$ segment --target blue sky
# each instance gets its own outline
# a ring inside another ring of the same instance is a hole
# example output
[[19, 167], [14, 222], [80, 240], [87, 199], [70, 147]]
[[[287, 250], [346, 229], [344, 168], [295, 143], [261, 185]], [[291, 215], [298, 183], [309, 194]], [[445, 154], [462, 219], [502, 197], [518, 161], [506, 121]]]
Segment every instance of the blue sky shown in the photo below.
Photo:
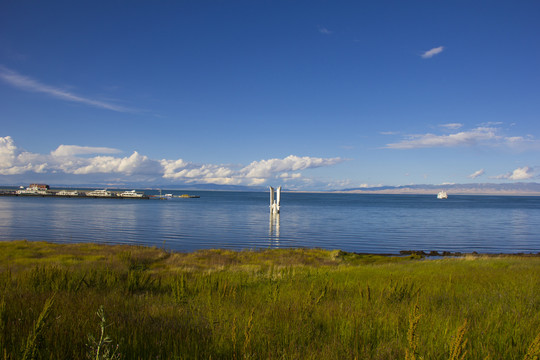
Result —
[[348, 2], [344, 1], [105, 1], [86, 2], [60, 1], [1, 1], [0, 12], [0, 184], [24, 184], [37, 181], [67, 184], [176, 184], [283, 185], [289, 189], [322, 190], [384, 185], [538, 181], [540, 173], [540, 21], [539, 1], [411, 1]]

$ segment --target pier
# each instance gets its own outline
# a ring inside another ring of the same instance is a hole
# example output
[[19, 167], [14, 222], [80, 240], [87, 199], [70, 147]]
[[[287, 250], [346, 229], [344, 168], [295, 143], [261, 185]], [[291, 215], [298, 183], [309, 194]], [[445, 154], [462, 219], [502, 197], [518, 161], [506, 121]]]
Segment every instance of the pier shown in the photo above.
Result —
[[147, 200], [151, 198], [142, 192], [138, 193], [134, 190], [128, 191], [107, 191], [106, 189], [100, 190], [78, 191], [80, 190], [51, 190], [49, 186], [45, 184], [31, 184], [28, 188], [21, 187], [18, 189], [0, 189], [0, 196], [25, 197], [38, 197], [61, 198], [89, 198], [112, 199], [138, 199]]
[[28, 197], [59, 198], [82, 198], [105, 199], [126, 199], [147, 200], [151, 197], [144, 195], [141, 197], [125, 197], [117, 195], [116, 193], [110, 196], [94, 196], [82, 194], [83, 195], [60, 195], [53, 192], [46, 194], [18, 194], [12, 191], [1, 191], [0, 196], [9, 197]]

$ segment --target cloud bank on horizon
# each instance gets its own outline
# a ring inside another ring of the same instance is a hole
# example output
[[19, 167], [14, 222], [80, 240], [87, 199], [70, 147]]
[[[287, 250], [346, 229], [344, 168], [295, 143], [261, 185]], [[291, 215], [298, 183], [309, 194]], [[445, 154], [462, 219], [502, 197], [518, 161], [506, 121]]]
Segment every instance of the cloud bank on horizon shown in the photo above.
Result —
[[[343, 158], [324, 158], [290, 155], [282, 159], [269, 159], [252, 162], [247, 166], [235, 165], [198, 164], [179, 159], [175, 160], [162, 159], [158, 160], [152, 159], [135, 151], [129, 156], [119, 157], [108, 155], [121, 153], [121, 150], [107, 147], [95, 147], [71, 145], [61, 145], [48, 154], [38, 154], [26, 151], [17, 147], [11, 136], [0, 137], [0, 175], [17, 175], [34, 173], [43, 175], [60, 173], [87, 177], [88, 183], [93, 181], [92, 175], [100, 174], [111, 175], [114, 181], [135, 182], [157, 182], [167, 180], [171, 183], [191, 184], [244, 185], [250, 186], [262, 185], [271, 180], [278, 179], [288, 184], [291, 189], [297, 185], [313, 181], [303, 176], [302, 171], [315, 168], [332, 166], [344, 162]], [[86, 155], [96, 155], [90, 157]]]
[[[462, 147], [475, 148], [500, 149], [504, 151], [518, 152], [518, 153], [531, 151], [535, 152], [540, 150], [540, 140], [536, 139], [532, 135], [522, 136], [510, 136], [505, 134], [502, 128], [497, 126], [503, 124], [498, 122], [496, 123], [487, 123], [471, 129], [459, 131], [464, 125], [460, 123], [439, 124], [437, 128], [441, 128], [450, 133], [436, 134], [431, 133], [406, 135], [400, 140], [396, 142], [386, 144], [383, 148], [397, 150], [407, 150], [437, 148], [458, 148]], [[489, 176], [490, 179], [520, 181], [538, 178], [540, 170], [539, 166], [522, 166], [503, 174]], [[468, 175], [467, 178], [474, 179], [480, 178], [486, 174], [486, 170], [483, 168]], [[382, 135], [391, 136], [400, 135], [396, 132], [381, 132]]]

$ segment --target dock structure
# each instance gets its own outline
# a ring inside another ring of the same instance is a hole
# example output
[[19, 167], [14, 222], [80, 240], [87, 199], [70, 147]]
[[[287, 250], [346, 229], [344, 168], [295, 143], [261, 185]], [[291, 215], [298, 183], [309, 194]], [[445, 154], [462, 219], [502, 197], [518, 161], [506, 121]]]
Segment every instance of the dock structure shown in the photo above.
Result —
[[127, 197], [114, 194], [110, 196], [97, 196], [87, 195], [80, 193], [77, 195], [63, 194], [59, 194], [54, 192], [50, 192], [46, 194], [18, 194], [13, 191], [3, 191], [5, 192], [0, 192], [0, 196], [7, 197], [32, 197], [55, 198], [75, 198], [82, 199], [86, 198], [97, 199], [132, 199], [139, 200], [137, 199], [146, 200], [150, 199], [150, 196], [145, 195], [138, 197]]
[[278, 187], [277, 190], [270, 186], [270, 209], [272, 214], [279, 214], [280, 210], [280, 202], [281, 186]]
[[85, 191], [87, 192], [76, 190], [54, 190], [50, 189], [49, 185], [43, 184], [32, 184], [26, 189], [22, 186], [17, 190], [0, 189], [0, 196], [29, 197], [40, 197], [63, 198], [96, 198], [119, 199], [149, 199], [149, 197], [143, 193], [136, 192], [135, 190], [119, 192], [121, 191], [112, 192], [105, 189], [101, 190]]

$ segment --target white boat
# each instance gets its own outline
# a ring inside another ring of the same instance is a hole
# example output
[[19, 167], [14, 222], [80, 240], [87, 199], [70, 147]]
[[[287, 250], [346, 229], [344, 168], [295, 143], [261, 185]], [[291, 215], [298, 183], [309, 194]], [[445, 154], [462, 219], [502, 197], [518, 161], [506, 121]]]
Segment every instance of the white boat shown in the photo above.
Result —
[[112, 197], [112, 193], [106, 189], [102, 189], [104, 190], [96, 190], [89, 192], [86, 193], [86, 196], [97, 197]]
[[444, 191], [439, 191], [437, 195], [437, 199], [447, 199], [448, 197], [447, 193]]
[[119, 197], [134, 198], [141, 198], [145, 195], [142, 193], [138, 193], [134, 190], [130, 190], [132, 191], [125, 191], [121, 193], [118, 194]]
[[79, 196], [79, 192], [78, 191], [74, 191], [62, 190], [56, 193], [57, 196]]

